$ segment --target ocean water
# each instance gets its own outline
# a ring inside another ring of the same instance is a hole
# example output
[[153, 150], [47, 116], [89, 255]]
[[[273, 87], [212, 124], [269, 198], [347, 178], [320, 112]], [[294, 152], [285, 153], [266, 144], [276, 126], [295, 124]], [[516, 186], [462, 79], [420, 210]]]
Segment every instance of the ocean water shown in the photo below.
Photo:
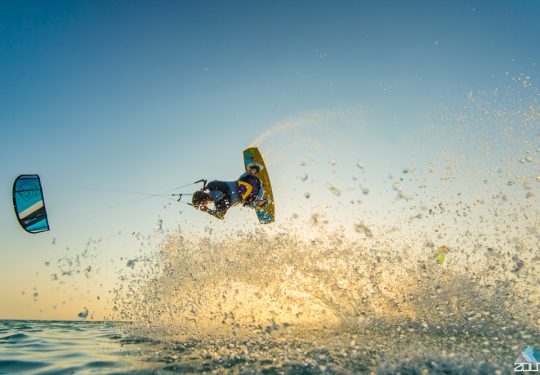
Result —
[[258, 373], [271, 374], [292, 373], [314, 374], [325, 373], [428, 374], [476, 374], [513, 373], [513, 364], [521, 348], [525, 332], [507, 328], [503, 337], [499, 327], [487, 325], [476, 329], [459, 325], [443, 328], [420, 325], [410, 321], [392, 325], [379, 322], [364, 328], [353, 328], [339, 332], [328, 330], [302, 332], [292, 327], [269, 326], [249, 337], [218, 337], [202, 339], [166, 340], [161, 341], [136, 335], [127, 323], [63, 321], [0, 321], [0, 374], [115, 374], [224, 373]]
[[7, 374], [52, 374], [59, 373], [63, 374], [76, 373], [108, 373], [137, 368], [143, 368], [143, 365], [133, 366], [127, 350], [123, 349], [121, 325], [110, 323], [92, 322], [2, 320], [0, 324], [0, 373]]

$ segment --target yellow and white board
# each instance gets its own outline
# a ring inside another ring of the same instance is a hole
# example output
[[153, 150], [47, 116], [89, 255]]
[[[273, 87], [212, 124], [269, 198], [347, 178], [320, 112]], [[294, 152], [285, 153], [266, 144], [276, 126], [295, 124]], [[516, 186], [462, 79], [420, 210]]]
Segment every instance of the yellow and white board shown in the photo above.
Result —
[[269, 203], [261, 208], [256, 208], [256, 211], [260, 224], [268, 224], [274, 222], [275, 218], [275, 209], [271, 185], [266, 166], [262, 157], [257, 147], [251, 147], [243, 151], [244, 161], [244, 165], [247, 171], [249, 164], [256, 163], [263, 167], [261, 171], [257, 173], [257, 177], [261, 180], [264, 191], [263, 199], [268, 199]]

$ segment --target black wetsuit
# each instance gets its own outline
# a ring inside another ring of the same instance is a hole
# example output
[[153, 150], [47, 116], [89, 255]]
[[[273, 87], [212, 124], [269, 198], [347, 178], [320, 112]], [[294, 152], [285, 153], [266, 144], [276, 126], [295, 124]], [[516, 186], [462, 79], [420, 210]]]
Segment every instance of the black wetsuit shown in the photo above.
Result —
[[[206, 185], [205, 189], [210, 195], [215, 207], [214, 210], [207, 210], [208, 213], [220, 219], [224, 219], [226, 213], [229, 208], [238, 204], [241, 203], [245, 206], [255, 207], [255, 203], [262, 197], [263, 191], [261, 181], [255, 176], [245, 173], [236, 181], [212, 181]], [[248, 197], [242, 198], [241, 193], [242, 195], [241, 189], [239, 189], [238, 181], [242, 181], [251, 185], [252, 190]]]

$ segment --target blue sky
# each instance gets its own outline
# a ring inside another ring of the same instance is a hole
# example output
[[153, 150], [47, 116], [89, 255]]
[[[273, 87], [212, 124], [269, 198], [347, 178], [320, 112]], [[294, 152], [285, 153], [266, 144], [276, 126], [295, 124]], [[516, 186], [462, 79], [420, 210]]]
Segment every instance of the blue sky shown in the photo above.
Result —
[[[14, 279], [29, 282], [45, 259], [61, 256], [65, 246], [80, 247], [89, 237], [107, 237], [121, 231], [151, 230], [167, 201], [149, 199], [119, 211], [88, 215], [84, 213], [137, 197], [64, 188], [71, 185], [158, 193], [203, 177], [232, 180], [242, 171], [241, 150], [274, 125], [318, 111], [334, 113], [340, 108], [361, 109], [362, 114], [351, 118], [352, 124], [369, 123], [358, 144], [368, 139], [375, 154], [380, 145], [396, 146], [391, 155], [407, 154], [406, 143], [420, 133], [433, 109], [462, 102], [469, 91], [492, 89], [506, 82], [505, 73], [515, 76], [523, 73], [537, 80], [540, 58], [538, 46], [540, 2], [532, 1], [293, 1], [158, 1], [79, 1], [1, 2], [0, 7], [0, 233], [4, 261], [0, 266], [0, 285]], [[31, 238], [18, 228], [11, 207], [11, 185], [17, 174], [40, 173], [53, 231]], [[207, 223], [196, 213], [183, 210], [180, 216], [177, 208], [169, 209], [167, 226], [190, 220]], [[339, 149], [342, 138], [320, 138], [324, 132], [307, 131], [319, 143], [327, 142]], [[131, 243], [127, 240], [120, 246], [102, 251], [129, 255]], [[276, 195], [287, 196], [287, 183], [276, 175]], [[293, 150], [280, 157], [296, 165], [303, 156]], [[65, 245], [51, 248], [53, 237]], [[349, 157], [364, 157], [360, 151]]]

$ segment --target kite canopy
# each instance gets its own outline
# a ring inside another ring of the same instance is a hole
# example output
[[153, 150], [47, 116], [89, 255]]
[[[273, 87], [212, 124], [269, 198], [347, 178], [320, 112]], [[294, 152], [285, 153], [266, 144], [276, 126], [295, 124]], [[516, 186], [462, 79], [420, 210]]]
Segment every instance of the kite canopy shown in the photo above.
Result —
[[49, 226], [46, 213], [41, 183], [38, 175], [20, 175], [15, 181], [13, 187], [13, 202], [16, 215], [21, 226], [29, 233], [37, 233], [49, 230]]

